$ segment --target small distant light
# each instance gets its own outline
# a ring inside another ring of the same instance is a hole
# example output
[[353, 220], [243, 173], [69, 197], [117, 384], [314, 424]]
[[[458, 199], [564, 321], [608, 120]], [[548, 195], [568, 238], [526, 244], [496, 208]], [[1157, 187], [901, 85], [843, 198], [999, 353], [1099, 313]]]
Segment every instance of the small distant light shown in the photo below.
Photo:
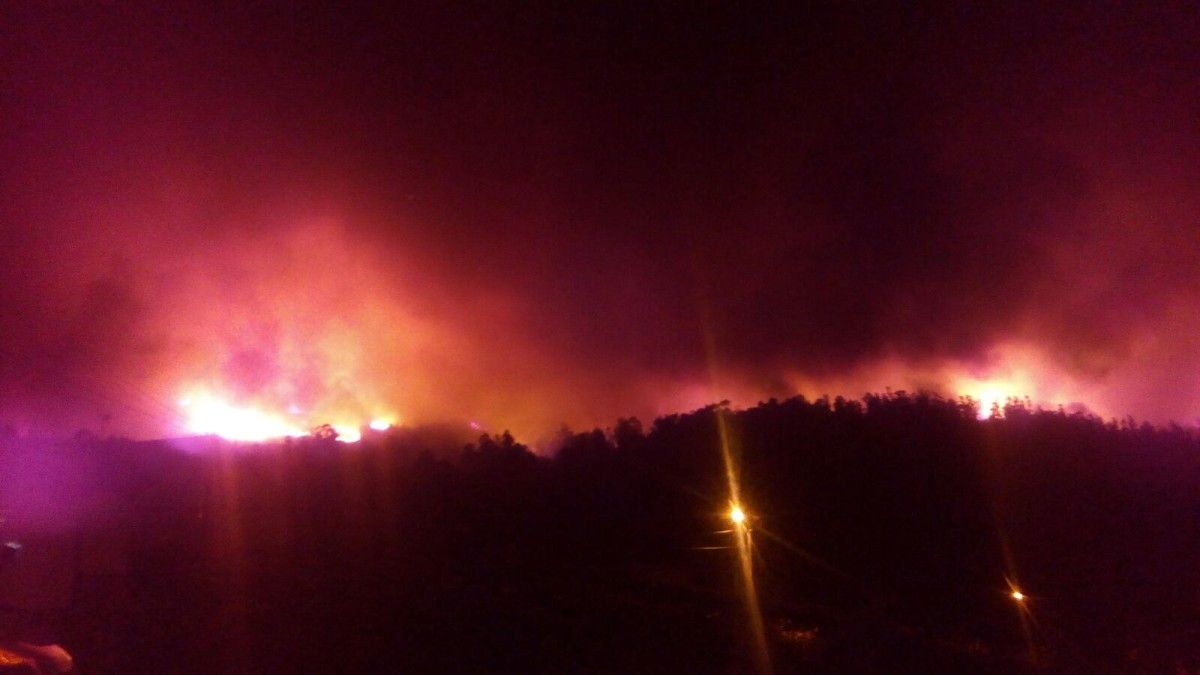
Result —
[[1024, 601], [1026, 596], [1019, 590], [1013, 590], [1011, 593], [1011, 597], [1016, 601], [1020, 602]]
[[369, 422], [369, 428], [375, 431], [385, 431], [392, 427], [392, 423], [390, 421], [383, 419], [375, 419]]
[[739, 505], [733, 505], [730, 510], [729, 517], [732, 522], [737, 525], [742, 525], [746, 519], [746, 515]]

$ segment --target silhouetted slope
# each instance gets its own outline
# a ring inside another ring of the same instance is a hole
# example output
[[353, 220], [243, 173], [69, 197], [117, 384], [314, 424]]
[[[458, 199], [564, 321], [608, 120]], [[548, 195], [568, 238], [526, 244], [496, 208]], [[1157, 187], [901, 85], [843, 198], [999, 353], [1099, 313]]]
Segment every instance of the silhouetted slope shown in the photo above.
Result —
[[[726, 516], [728, 502], [718, 422], [724, 420], [756, 546], [756, 573], [774, 664], [780, 672], [873, 672], [1154, 671], [1199, 665], [1200, 443], [1190, 430], [1141, 427], [1010, 404], [1002, 419], [979, 421], [970, 404], [921, 395], [892, 394], [856, 400], [774, 400], [740, 412], [717, 406], [657, 419], [647, 432], [637, 420], [621, 420], [610, 430], [565, 435], [555, 458], [535, 457], [510, 436], [486, 437], [462, 450], [438, 445], [437, 435], [382, 434], [351, 447], [314, 439], [251, 448], [214, 444], [185, 453], [169, 445], [84, 440], [70, 447], [42, 449], [88, 498], [68, 529], [50, 536], [87, 559], [101, 549], [116, 564], [80, 566], [63, 640], [87, 672], [354, 672], [358, 671], [643, 672], [738, 672], [752, 669]], [[1020, 584], [1036, 624], [1026, 639], [1007, 580]], [[22, 471], [20, 440], [8, 439], [4, 454], [13, 473]]]

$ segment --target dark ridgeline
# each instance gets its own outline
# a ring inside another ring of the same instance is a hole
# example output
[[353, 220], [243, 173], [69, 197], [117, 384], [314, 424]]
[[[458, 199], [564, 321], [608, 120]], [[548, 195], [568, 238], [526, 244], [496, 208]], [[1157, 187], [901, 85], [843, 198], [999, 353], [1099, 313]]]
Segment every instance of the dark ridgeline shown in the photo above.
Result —
[[[80, 562], [61, 639], [85, 672], [750, 672], [745, 621], [724, 516], [728, 506], [716, 419], [725, 416], [757, 549], [757, 579], [773, 662], [779, 672], [1160, 672], [1200, 666], [1200, 529], [1200, 443], [1191, 431], [1113, 423], [1010, 403], [1001, 419], [980, 422], [965, 403], [902, 393], [850, 401], [773, 400], [742, 412], [718, 406], [659, 419], [645, 432], [637, 420], [623, 420], [606, 432], [567, 434], [555, 459], [535, 457], [507, 434], [460, 447], [443, 435], [372, 434], [355, 447], [315, 438], [232, 452], [214, 442], [190, 454], [163, 443], [86, 440], [52, 451], [86, 478], [73, 484], [87, 506], [57, 538], [77, 549]], [[1036, 623], [1027, 641], [1005, 577], [1019, 580]], [[5, 456], [17, 455], [20, 441], [7, 439]]]

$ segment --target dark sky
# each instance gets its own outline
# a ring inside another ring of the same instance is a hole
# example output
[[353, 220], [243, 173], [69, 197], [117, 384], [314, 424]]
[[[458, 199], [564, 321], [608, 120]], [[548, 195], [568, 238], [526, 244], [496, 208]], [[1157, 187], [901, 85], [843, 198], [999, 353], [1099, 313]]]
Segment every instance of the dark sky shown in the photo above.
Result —
[[93, 428], [145, 436], [176, 432], [179, 398], [201, 390], [243, 405], [300, 408], [314, 416], [391, 414], [408, 421], [473, 419], [529, 434], [693, 407], [725, 397], [750, 404], [762, 397], [927, 387], [947, 393], [1019, 392], [1050, 403], [1081, 403], [1107, 415], [1193, 422], [1200, 414], [1200, 318], [1200, 196], [1200, 12], [1186, 3], [1050, 9], [1013, 1], [998, 8], [832, 3], [773, 10], [644, 2], [601, 6], [414, 3], [405, 9], [198, 3], [10, 3], [1, 11], [0, 154], [0, 417], [23, 429]]

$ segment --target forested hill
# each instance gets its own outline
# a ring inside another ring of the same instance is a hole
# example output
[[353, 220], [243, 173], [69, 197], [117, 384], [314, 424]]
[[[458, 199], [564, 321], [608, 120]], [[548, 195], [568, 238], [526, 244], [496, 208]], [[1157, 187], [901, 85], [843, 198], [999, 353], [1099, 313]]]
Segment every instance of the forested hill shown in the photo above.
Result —
[[[722, 438], [733, 461], [754, 550], [754, 571], [773, 668], [780, 672], [1159, 672], [1200, 667], [1200, 439], [1190, 430], [1119, 424], [1011, 403], [995, 418], [981, 421], [968, 403], [900, 393], [847, 401], [789, 399], [736, 411], [720, 405], [653, 421], [621, 420], [611, 429], [564, 435], [555, 457], [535, 456], [509, 435], [482, 438], [464, 448], [446, 434], [393, 430], [348, 445], [317, 438], [256, 447], [194, 442], [183, 452], [170, 444], [91, 440], [32, 454], [11, 438], [3, 444], [6, 475], [27, 474], [34, 455], [54, 457], [53, 467], [3, 491], [6, 526], [50, 547], [70, 547], [77, 562], [62, 642], [89, 672], [348, 672], [358, 670], [534, 672], [749, 672], [755, 667], [738, 570]], [[19, 501], [40, 480], [78, 505], [62, 520], [46, 519]]]

